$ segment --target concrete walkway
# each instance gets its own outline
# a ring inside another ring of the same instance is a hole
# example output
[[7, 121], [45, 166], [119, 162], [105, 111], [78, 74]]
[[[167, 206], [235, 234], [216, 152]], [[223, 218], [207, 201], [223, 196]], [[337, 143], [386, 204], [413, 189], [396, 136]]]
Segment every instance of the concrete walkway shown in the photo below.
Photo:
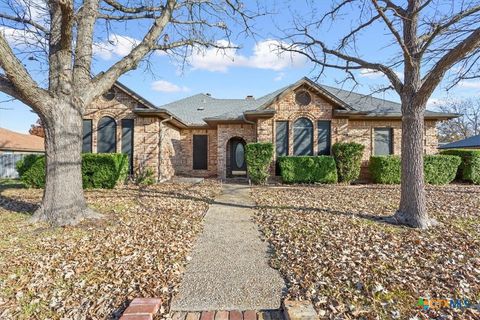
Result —
[[192, 258], [187, 267], [178, 293], [173, 299], [171, 307], [172, 311], [238, 310], [271, 310], [280, 308], [282, 291], [285, 285], [278, 272], [268, 265], [267, 244], [261, 240], [257, 226], [252, 220], [253, 208], [254, 204], [250, 197], [250, 188], [245, 185], [235, 185], [225, 184], [222, 193], [211, 206], [207, 212], [204, 221], [204, 230], [193, 249]]

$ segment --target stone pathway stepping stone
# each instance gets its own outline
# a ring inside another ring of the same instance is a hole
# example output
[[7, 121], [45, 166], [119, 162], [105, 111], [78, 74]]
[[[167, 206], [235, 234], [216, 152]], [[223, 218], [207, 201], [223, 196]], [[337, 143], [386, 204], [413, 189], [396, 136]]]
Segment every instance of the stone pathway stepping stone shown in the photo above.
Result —
[[[172, 300], [171, 311], [190, 311], [235, 310], [239, 311], [254, 310], [271, 310], [280, 309], [282, 293], [285, 287], [284, 282], [279, 273], [268, 265], [268, 244], [260, 240], [260, 233], [257, 226], [252, 220], [254, 202], [250, 196], [250, 188], [246, 185], [224, 184], [222, 193], [209, 208], [204, 219], [204, 229], [194, 248], [177, 295]], [[208, 313], [205, 317], [212, 316]]]

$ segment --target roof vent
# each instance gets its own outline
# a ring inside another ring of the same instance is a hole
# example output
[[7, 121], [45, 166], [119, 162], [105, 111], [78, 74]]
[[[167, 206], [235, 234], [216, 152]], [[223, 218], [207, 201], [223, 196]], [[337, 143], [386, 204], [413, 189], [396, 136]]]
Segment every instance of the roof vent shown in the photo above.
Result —
[[205, 108], [202, 106], [198, 107], [197, 108], [198, 111], [203, 111]]
[[211, 94], [209, 93], [204, 94], [209, 97], [211, 97]]
[[248, 100], [255, 100], [254, 96], [252, 95], [247, 95], [245, 99]]

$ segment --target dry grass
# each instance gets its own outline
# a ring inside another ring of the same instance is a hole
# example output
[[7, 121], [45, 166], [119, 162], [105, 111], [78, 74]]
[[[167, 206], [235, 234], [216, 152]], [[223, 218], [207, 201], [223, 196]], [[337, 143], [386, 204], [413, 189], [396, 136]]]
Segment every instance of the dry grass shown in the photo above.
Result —
[[1, 183], [0, 188], [0, 319], [103, 319], [116, 318], [131, 298], [139, 296], [163, 298], [162, 312], [167, 313], [170, 299], [176, 290], [189, 251], [197, 234], [201, 229], [202, 217], [210, 202], [219, 191], [219, 185], [211, 180], [199, 185], [177, 184], [164, 184], [143, 190], [131, 186], [115, 190], [101, 190], [87, 191], [86, 195], [90, 205], [106, 215], [104, 220], [86, 222], [78, 226], [52, 229], [44, 225], [33, 225], [28, 222], [29, 215], [41, 198], [41, 190], [22, 189], [11, 183]]
[[273, 246], [275, 254], [271, 261], [272, 265], [280, 270], [288, 284], [288, 296], [297, 299], [310, 299], [319, 313], [327, 319], [480, 319], [480, 310], [467, 309], [459, 310], [449, 309], [422, 311], [416, 305], [419, 297], [457, 298], [468, 299], [473, 303], [480, 303], [480, 186], [457, 185], [428, 187], [428, 211], [443, 224], [432, 230], [422, 231], [382, 223], [375, 219], [380, 216], [392, 214], [399, 204], [399, 186], [369, 186], [309, 186], [270, 188], [256, 188], [253, 194], [260, 207], [257, 211], [257, 219], [266, 238]]

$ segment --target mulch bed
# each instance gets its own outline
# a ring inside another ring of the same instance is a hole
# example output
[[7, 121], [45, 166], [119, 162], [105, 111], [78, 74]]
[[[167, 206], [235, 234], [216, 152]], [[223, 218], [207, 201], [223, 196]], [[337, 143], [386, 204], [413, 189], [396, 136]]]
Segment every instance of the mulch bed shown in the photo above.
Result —
[[0, 319], [110, 319], [118, 317], [133, 297], [157, 297], [162, 299], [161, 314], [166, 315], [171, 297], [175, 293], [195, 238], [201, 230], [202, 217], [210, 202], [220, 190], [219, 184], [211, 180], [197, 185], [183, 184], [164, 184], [143, 189], [131, 186], [113, 190], [95, 190], [86, 192], [89, 204], [106, 217], [101, 220], [84, 222], [80, 226], [60, 228], [49, 228], [45, 225], [32, 225], [28, 223], [30, 213], [41, 199], [42, 191], [10, 188], [6, 187], [0, 190]]
[[480, 303], [480, 187], [464, 185], [428, 186], [428, 211], [442, 224], [436, 228], [424, 231], [379, 222], [376, 218], [393, 214], [398, 206], [400, 193], [398, 186], [363, 185], [359, 186], [320, 186], [266, 187], [256, 188], [252, 193], [259, 206], [256, 217], [265, 237], [271, 243], [274, 253], [270, 263], [286, 278], [289, 298], [312, 301], [321, 318], [332, 319], [480, 319], [480, 309], [457, 309], [449, 308], [422, 310], [417, 304], [419, 297], [468, 299], [472, 303]]

